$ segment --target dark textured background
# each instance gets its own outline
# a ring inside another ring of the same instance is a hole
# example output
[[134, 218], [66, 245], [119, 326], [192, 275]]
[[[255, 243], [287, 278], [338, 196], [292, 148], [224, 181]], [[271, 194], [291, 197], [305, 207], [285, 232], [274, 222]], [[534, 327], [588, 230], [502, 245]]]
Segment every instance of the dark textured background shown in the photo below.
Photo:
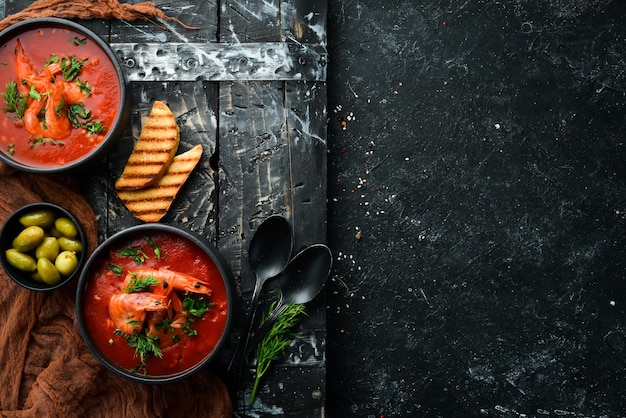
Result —
[[418, 1], [338, 0], [329, 3], [329, 240], [337, 259], [328, 288], [328, 355], [327, 412], [329, 417], [454, 416], [619, 417], [626, 411], [626, 302], [625, 295], [626, 157], [624, 114], [626, 100], [626, 3], [606, 0], [506, 1]]

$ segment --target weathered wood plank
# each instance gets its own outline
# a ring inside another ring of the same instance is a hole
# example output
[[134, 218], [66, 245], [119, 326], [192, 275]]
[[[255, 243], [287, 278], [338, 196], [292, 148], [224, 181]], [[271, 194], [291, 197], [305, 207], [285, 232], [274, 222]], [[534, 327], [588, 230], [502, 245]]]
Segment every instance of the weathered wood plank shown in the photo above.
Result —
[[280, 28], [279, 0], [223, 0], [221, 3], [221, 10], [219, 26], [219, 41], [225, 43], [272, 42], [279, 42], [281, 39], [280, 33], [281, 27]]
[[306, 231], [306, 235], [296, 237], [295, 245], [298, 247], [326, 241], [326, 215], [325, 211], [326, 203], [327, 148], [326, 137], [326, 87], [324, 83], [288, 82], [285, 86], [285, 106], [287, 110], [287, 120], [291, 157], [294, 200], [294, 218], [298, 218], [302, 223], [302, 230]]
[[[249, 304], [255, 280], [254, 272], [250, 269], [247, 259], [249, 242], [258, 225], [270, 214], [278, 213], [292, 220], [289, 150], [286, 128], [286, 110], [284, 106], [283, 82], [232, 82], [220, 84], [219, 145], [219, 230], [218, 245], [230, 262], [237, 278], [238, 292], [242, 302], [239, 316], [243, 319], [249, 311]], [[245, 321], [241, 320], [233, 331], [235, 342], [244, 331]], [[262, 295], [262, 306], [270, 298], [276, 298], [275, 292], [270, 292], [268, 285]], [[241, 404], [243, 400], [239, 398], [236, 403]], [[242, 387], [250, 382], [242, 382]]]
[[289, 179], [289, 160], [286, 131], [286, 114], [283, 104], [282, 83], [233, 82], [220, 84], [219, 144], [220, 196], [219, 202], [220, 206], [219, 215], [220, 235], [218, 243], [241, 276], [240, 286], [243, 292], [250, 292], [253, 286], [254, 279], [245, 259], [247, 252], [247, 244], [257, 226], [271, 213], [281, 213], [290, 219], [291, 201]]
[[194, 43], [112, 43], [111, 47], [124, 67], [130, 81], [187, 81], [204, 80], [215, 81], [244, 80], [248, 81], [259, 80], [298, 80], [325, 81], [328, 61], [326, 47], [318, 45], [314, 46], [296, 44], [276, 43], [220, 44]]

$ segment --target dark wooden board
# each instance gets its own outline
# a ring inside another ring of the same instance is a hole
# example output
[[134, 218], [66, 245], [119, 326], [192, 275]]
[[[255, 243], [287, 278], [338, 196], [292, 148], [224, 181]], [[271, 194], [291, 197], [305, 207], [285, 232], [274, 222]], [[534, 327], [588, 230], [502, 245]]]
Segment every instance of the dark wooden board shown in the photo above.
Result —
[[[125, 228], [141, 223], [128, 212], [114, 191], [114, 180], [119, 176], [155, 100], [165, 101], [176, 116], [181, 136], [179, 153], [201, 143], [204, 149], [202, 160], [162, 221], [198, 232], [213, 241], [223, 253], [233, 271], [240, 303], [229, 343], [213, 368], [222, 374], [243, 329], [243, 315], [247, 313], [255, 278], [247, 262], [249, 241], [259, 224], [270, 214], [283, 214], [294, 228], [295, 250], [326, 240], [326, 51], [326, 2], [285, 1], [156, 1], [157, 5], [169, 15], [199, 29], [186, 29], [172, 21], [161, 22], [80, 21], [112, 45], [129, 79], [132, 108], [130, 124], [116, 148], [103, 160], [88, 170], [82, 182], [83, 192], [98, 215], [100, 241]], [[258, 416], [277, 415], [307, 417], [323, 416], [325, 397], [325, 295], [323, 291], [307, 308], [308, 315], [298, 327], [295, 341], [263, 380], [256, 402], [248, 408], [247, 400], [254, 378], [254, 362], [251, 358], [243, 372], [242, 397], [233, 404], [237, 416]], [[268, 283], [261, 301], [264, 311], [278, 296], [276, 281]], [[30, 1], [6, 1], [4, 14], [13, 13], [29, 5]]]

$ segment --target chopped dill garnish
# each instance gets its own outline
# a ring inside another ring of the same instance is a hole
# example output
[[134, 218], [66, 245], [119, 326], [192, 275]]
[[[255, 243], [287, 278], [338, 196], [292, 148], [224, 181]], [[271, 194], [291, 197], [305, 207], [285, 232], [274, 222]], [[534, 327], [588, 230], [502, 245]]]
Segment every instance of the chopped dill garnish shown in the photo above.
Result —
[[87, 59], [79, 60], [73, 55], [68, 58], [64, 57], [60, 59], [61, 70], [63, 74], [65, 80], [69, 81], [73, 81], [77, 77], [83, 66], [87, 61]]
[[140, 247], [127, 247], [122, 249], [118, 253], [119, 255], [124, 256], [132, 257], [136, 264], [139, 265], [143, 263], [149, 257], [142, 251]]
[[83, 124], [82, 127], [87, 130], [87, 136], [90, 136], [94, 134], [103, 132], [104, 128], [103, 124], [99, 121], [95, 121], [95, 122]]
[[123, 269], [120, 267], [112, 263], [109, 263], [107, 266], [109, 270], [110, 270], [117, 276], [121, 276], [123, 272]]
[[182, 305], [184, 310], [182, 314], [186, 315], [186, 320], [183, 326], [183, 332], [189, 336], [193, 336], [197, 335], [197, 331], [192, 326], [196, 319], [204, 316], [208, 312], [211, 307], [217, 305], [213, 302], [210, 302], [203, 297], [193, 297], [187, 294], [183, 296]]
[[76, 82], [76, 84], [80, 89], [87, 97], [91, 95], [92, 90], [90, 85], [89, 82], [80, 80], [81, 79], [77, 79]]
[[161, 251], [160, 249], [149, 236], [145, 235], [144, 237], [147, 242], [153, 250], [158, 260], [159, 259], [160, 261], [161, 257]]
[[40, 137], [36, 138], [32, 137], [29, 139], [30, 145], [31, 143], [31, 148], [33, 148], [39, 145], [47, 144], [60, 146], [63, 145], [63, 141], [54, 139], [52, 138], [44, 137]]
[[85, 38], [81, 38], [75, 37], [72, 39], [72, 43], [76, 46], [79, 46], [84, 45], [87, 43], [87, 39]]

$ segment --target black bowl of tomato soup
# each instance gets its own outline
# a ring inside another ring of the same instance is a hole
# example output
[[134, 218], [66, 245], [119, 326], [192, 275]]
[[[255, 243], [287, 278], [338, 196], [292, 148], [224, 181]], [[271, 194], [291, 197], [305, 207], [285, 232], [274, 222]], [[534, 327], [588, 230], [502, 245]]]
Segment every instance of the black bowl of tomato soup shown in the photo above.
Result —
[[214, 360], [228, 336], [233, 309], [233, 279], [231, 271], [220, 252], [205, 238], [186, 230], [163, 224], [142, 224], [115, 234], [98, 247], [87, 261], [79, 279], [76, 298], [76, 313], [80, 332], [88, 348], [105, 367], [117, 375], [142, 383], [169, 383], [186, 377], [206, 366]]
[[126, 79], [118, 60], [105, 41], [88, 29], [72, 21], [54, 18], [38, 18], [22, 21], [0, 32], [0, 99], [3, 111], [0, 115], [0, 161], [23, 171], [37, 173], [57, 173], [71, 171], [105, 155], [116, 143], [123, 134], [129, 119], [131, 102], [128, 96]]

